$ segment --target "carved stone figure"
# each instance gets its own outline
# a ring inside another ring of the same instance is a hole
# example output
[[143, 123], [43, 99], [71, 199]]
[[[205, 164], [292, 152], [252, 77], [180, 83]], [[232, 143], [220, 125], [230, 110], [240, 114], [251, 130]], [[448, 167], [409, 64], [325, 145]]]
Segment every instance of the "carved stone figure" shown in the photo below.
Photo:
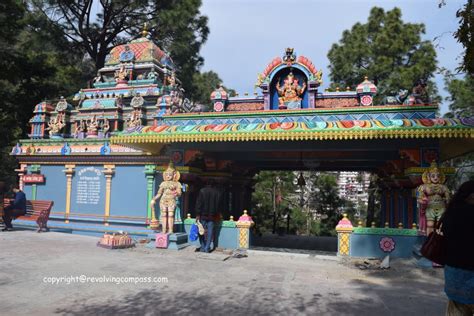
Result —
[[74, 136], [76, 138], [82, 138], [84, 137], [85, 129], [86, 129], [84, 120], [79, 120], [81, 121], [76, 123], [76, 128]]
[[127, 124], [128, 128], [132, 128], [140, 126], [142, 126], [141, 114], [141, 110], [139, 109], [134, 109], [131, 113], [127, 121]]
[[404, 103], [408, 96], [408, 90], [404, 89], [400, 89], [397, 95], [393, 96], [386, 96], [383, 101], [383, 104], [386, 105], [399, 105], [404, 104]]
[[49, 136], [52, 137], [57, 136], [61, 133], [60, 132], [65, 125], [64, 119], [62, 114], [58, 114], [58, 116], [57, 116], [48, 122], [48, 128], [45, 129], [48, 130], [49, 130]]
[[163, 182], [161, 183], [158, 191], [151, 201], [151, 205], [155, 213], [155, 208], [156, 200], [160, 198], [160, 221], [162, 225], [162, 233], [173, 233], [174, 229], [175, 209], [176, 211], [177, 199], [182, 195], [181, 183], [179, 182], [180, 174], [177, 170], [175, 170], [171, 161], [168, 167], [163, 174]]
[[417, 83], [412, 89], [412, 93], [409, 98], [410, 104], [428, 104], [431, 102], [427, 89], [427, 84], [425, 80], [421, 79]]
[[93, 82], [95, 83], [99, 83], [104, 81], [102, 75], [98, 72], [96, 76], [96, 77], [93, 78]]
[[305, 82], [300, 86], [297, 78], [296, 78], [291, 71], [290, 73], [286, 78], [282, 87], [280, 85], [280, 80], [277, 81], [276, 88], [280, 97], [279, 98], [279, 109], [294, 108], [301, 108], [301, 96], [306, 88], [306, 84]]
[[175, 73], [172, 73], [171, 75], [167, 77], [167, 85], [171, 87], [175, 87], [177, 85], [176, 82], [176, 78]]
[[95, 114], [87, 123], [87, 138], [91, 138], [99, 136], [98, 135], [99, 122], [97, 120]]
[[147, 74], [147, 79], [156, 79], [158, 77], [158, 73], [153, 69]]
[[102, 133], [103, 137], [108, 137], [108, 133], [110, 129], [110, 124], [108, 119], [106, 118], [105, 117], [102, 125]]
[[127, 69], [126, 70], [125, 65], [121, 65], [121, 67], [116, 71], [114, 75], [115, 81], [119, 84], [123, 84], [128, 82], [127, 75], [128, 77], [129, 73]]
[[444, 212], [449, 198], [449, 190], [445, 184], [444, 186], [445, 176], [439, 169], [436, 163], [434, 160], [429, 169], [423, 173], [422, 178], [423, 184], [417, 188], [418, 197], [417, 198], [419, 214], [419, 227], [422, 234], [429, 235], [433, 230], [435, 220], [439, 220]]

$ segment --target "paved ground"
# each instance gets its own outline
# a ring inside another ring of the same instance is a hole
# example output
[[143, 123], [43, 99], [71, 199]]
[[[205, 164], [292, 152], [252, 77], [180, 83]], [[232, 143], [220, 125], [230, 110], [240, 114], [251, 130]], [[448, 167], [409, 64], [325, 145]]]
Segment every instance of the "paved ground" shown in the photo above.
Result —
[[[108, 250], [96, 247], [97, 238], [92, 237], [55, 233], [38, 234], [31, 231], [0, 232], [0, 315], [45, 315], [54, 314], [77, 315], [147, 315], [162, 314], [185, 315], [268, 315], [272, 314], [295, 315], [443, 315], [446, 299], [442, 291], [443, 282], [442, 270], [422, 270], [414, 267], [412, 262], [395, 261], [389, 270], [369, 269], [361, 270], [351, 261], [323, 260], [316, 256], [312, 256], [250, 252], [248, 258], [232, 258], [222, 261], [225, 255], [216, 253], [206, 256], [195, 253], [189, 248], [179, 252], [145, 248], [141, 246], [127, 250]], [[52, 284], [43, 281], [49, 277], [78, 277], [82, 275], [89, 277], [167, 277], [168, 283], [115, 284], [111, 283], [70, 283]]]

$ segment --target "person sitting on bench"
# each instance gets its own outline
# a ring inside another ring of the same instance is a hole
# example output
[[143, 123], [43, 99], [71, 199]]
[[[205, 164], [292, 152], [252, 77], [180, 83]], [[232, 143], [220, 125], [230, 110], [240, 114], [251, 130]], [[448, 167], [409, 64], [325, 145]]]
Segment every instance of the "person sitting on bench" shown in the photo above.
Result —
[[26, 214], [26, 197], [24, 192], [20, 190], [19, 186], [14, 186], [13, 191], [15, 194], [15, 198], [13, 203], [4, 208], [4, 212], [3, 219], [5, 227], [2, 231], [9, 231], [14, 230], [11, 223], [14, 218], [21, 216]]

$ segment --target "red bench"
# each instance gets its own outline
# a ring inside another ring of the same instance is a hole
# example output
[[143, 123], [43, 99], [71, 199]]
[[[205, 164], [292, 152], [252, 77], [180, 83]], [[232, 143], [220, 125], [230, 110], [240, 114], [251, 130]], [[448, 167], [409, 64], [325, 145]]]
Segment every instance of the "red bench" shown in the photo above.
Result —
[[[38, 228], [37, 232], [48, 231], [47, 222], [48, 222], [51, 210], [54, 203], [53, 201], [43, 200], [27, 200], [27, 210], [25, 215], [20, 216], [14, 219], [29, 220], [34, 221], [38, 224]], [[4, 207], [8, 206], [12, 202], [8, 199], [4, 199]]]

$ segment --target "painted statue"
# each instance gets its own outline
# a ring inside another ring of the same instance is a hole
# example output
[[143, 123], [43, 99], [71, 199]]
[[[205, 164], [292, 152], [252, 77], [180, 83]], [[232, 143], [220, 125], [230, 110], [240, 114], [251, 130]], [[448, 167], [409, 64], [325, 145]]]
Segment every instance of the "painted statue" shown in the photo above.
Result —
[[[156, 200], [160, 198], [160, 221], [162, 225], [162, 233], [173, 233], [175, 217], [175, 212], [177, 205], [177, 199], [181, 196], [182, 192], [182, 187], [180, 181], [179, 183], [180, 173], [176, 170], [175, 170], [171, 162], [168, 167], [163, 174], [163, 181], [160, 185], [157, 194], [153, 198], [150, 203], [153, 209], [153, 215], [155, 212], [155, 208]], [[156, 219], [153, 218], [152, 222]]]
[[177, 85], [176, 82], [176, 77], [174, 72], [169, 76], [167, 78], [167, 85], [171, 87], [175, 87]]
[[80, 120], [79, 122], [76, 122], [76, 128], [74, 136], [76, 138], [83, 138], [86, 129], [85, 125], [84, 120]]
[[133, 128], [137, 127], [142, 126], [141, 113], [140, 109], [134, 109], [127, 120], [127, 127], [129, 128]]
[[120, 65], [122, 66], [115, 72], [114, 76], [117, 83], [125, 83], [128, 81], [127, 78], [128, 74], [129, 74], [128, 70], [126, 70], [124, 65]]
[[95, 115], [88, 121], [87, 122], [87, 137], [97, 137], [98, 133], [99, 123], [97, 120]]
[[110, 124], [108, 119], [106, 118], [105, 117], [102, 125], [101, 127], [102, 129], [101, 133], [102, 131], [102, 136], [104, 137], [108, 137], [108, 136], [110, 129]]
[[300, 86], [297, 78], [296, 78], [291, 71], [284, 81], [283, 86], [280, 86], [280, 80], [277, 81], [276, 88], [279, 96], [279, 108], [282, 109], [291, 108], [289, 109], [300, 108], [301, 106], [301, 96], [306, 88], [306, 84], [305, 82]]
[[390, 96], [386, 96], [383, 100], [383, 104], [386, 105], [399, 105], [404, 104], [408, 96], [408, 90], [404, 89], [400, 89], [397, 94], [398, 95]]
[[147, 79], [154, 79], [158, 78], [158, 74], [153, 68], [147, 75]]
[[50, 121], [48, 123], [48, 128], [45, 129], [50, 131], [49, 132], [50, 137], [53, 137], [59, 135], [61, 130], [63, 129], [66, 124], [64, 122], [63, 116], [60, 114], [54, 118]]
[[409, 98], [409, 104], [428, 104], [431, 102], [429, 94], [427, 88], [427, 84], [426, 80], [420, 79], [417, 83], [412, 89], [412, 93]]
[[445, 176], [439, 169], [435, 161], [433, 161], [429, 169], [423, 173], [422, 178], [423, 184], [417, 188], [418, 197], [417, 198], [419, 214], [419, 228], [422, 234], [429, 235], [433, 230], [435, 220], [439, 220], [444, 212], [449, 198], [449, 190], [445, 184], [444, 186]]

